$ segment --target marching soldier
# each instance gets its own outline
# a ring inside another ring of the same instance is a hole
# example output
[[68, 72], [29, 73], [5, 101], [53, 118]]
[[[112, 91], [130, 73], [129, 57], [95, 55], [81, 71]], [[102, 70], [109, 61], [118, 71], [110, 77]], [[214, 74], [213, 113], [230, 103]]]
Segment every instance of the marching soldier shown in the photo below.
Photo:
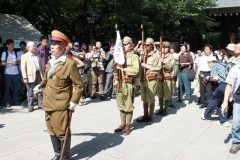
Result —
[[[167, 114], [167, 110], [169, 106], [171, 95], [171, 80], [173, 76], [171, 72], [173, 71], [174, 63], [175, 65], [175, 60], [174, 56], [170, 54], [170, 43], [168, 42], [163, 42], [163, 46], [162, 50], [163, 54], [163, 58], [161, 60], [160, 68], [160, 73], [158, 74], [157, 91], [157, 95], [159, 98], [159, 104], [160, 108], [156, 113], [156, 115], [166, 116]], [[163, 98], [165, 100], [165, 104], [163, 100]], [[163, 108], [163, 104], [165, 105]]]
[[[160, 66], [158, 66], [160, 58], [160, 56], [159, 55], [154, 53], [154, 40], [151, 38], [147, 38], [145, 44], [146, 50], [144, 56], [146, 53], [146, 56], [142, 57], [146, 59], [143, 61], [142, 61], [141, 65], [146, 71], [146, 73], [142, 72], [141, 83], [141, 98], [143, 102], [144, 115], [136, 120], [138, 121], [136, 122], [147, 122], [148, 125], [151, 125], [153, 122], [153, 118], [155, 103], [155, 98], [157, 87], [157, 75], [160, 69]], [[144, 62], [145, 60], [145, 64]]]
[[[53, 57], [48, 63], [46, 67], [46, 71], [44, 76], [44, 80], [38, 85], [34, 89], [35, 92], [38, 92], [39, 88], [41, 87], [45, 88], [43, 98], [42, 108], [45, 112], [45, 119], [48, 131], [50, 135], [55, 155], [52, 160], [59, 160], [61, 151], [63, 147], [64, 140], [69, 119], [69, 110], [74, 111], [75, 107], [79, 101], [83, 90], [83, 83], [80, 76], [76, 63], [72, 60], [66, 56], [65, 51], [66, 45], [70, 42], [67, 36], [56, 30], [52, 30], [51, 48], [51, 52]], [[69, 159], [69, 155], [71, 138], [70, 132], [67, 136], [67, 139], [65, 151], [63, 158], [65, 160]]]
[[[124, 37], [123, 42], [123, 47], [126, 60], [124, 65], [116, 65], [116, 67], [114, 67], [114, 84], [119, 86], [120, 84], [121, 88], [117, 88], [116, 98], [118, 107], [120, 111], [121, 123], [121, 124], [118, 128], [113, 131], [116, 132], [124, 132], [124, 135], [129, 135], [131, 131], [130, 129], [130, 125], [132, 120], [134, 105], [133, 105], [135, 93], [134, 95], [134, 88], [133, 86], [134, 82], [134, 78], [138, 76], [139, 75], [140, 65], [139, 59], [138, 55], [134, 54], [132, 50], [133, 45], [132, 43], [132, 39], [129, 37]], [[123, 71], [123, 75], [119, 76], [116, 69], [121, 70]]]

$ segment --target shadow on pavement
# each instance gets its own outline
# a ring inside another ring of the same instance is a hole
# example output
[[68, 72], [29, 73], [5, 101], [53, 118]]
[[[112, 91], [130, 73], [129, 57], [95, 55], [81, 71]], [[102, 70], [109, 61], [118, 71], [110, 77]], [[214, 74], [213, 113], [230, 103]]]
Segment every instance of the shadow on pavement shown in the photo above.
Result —
[[224, 141], [225, 145], [227, 143], [229, 143], [230, 139], [231, 141], [232, 136], [233, 135], [229, 134], [228, 135]]
[[94, 138], [88, 141], [86, 141], [75, 146], [71, 148], [71, 151], [72, 159], [76, 159], [77, 160], [81, 159], [90, 158], [102, 151], [109, 149], [121, 144], [123, 141], [124, 137], [123, 137], [119, 134], [108, 133], [106, 132], [104, 133], [82, 133], [72, 134], [72, 136], [90, 136], [94, 137]]
[[6, 124], [0, 124], [0, 128], [3, 128], [5, 125]]

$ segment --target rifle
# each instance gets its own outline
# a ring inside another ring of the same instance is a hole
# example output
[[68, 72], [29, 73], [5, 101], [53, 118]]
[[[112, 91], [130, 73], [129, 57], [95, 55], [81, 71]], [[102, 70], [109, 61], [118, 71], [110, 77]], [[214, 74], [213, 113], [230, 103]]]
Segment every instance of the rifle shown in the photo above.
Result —
[[69, 110], [69, 116], [67, 128], [65, 134], [63, 146], [61, 152], [60, 160], [63, 160], [63, 158], [66, 148], [67, 140], [69, 140], [68, 137], [70, 133], [70, 128], [72, 116], [73, 111], [71, 110]]
[[[143, 24], [141, 24], [141, 31], [142, 41], [142, 45], [143, 55], [140, 56], [142, 57], [141, 60], [142, 63], [146, 63], [146, 54], [145, 50], [144, 37], [144, 31]], [[146, 75], [146, 68], [143, 68], [143, 72], [141, 78], [141, 82], [143, 82]]]
[[[161, 32], [160, 39], [160, 43], [159, 41], [160, 45], [159, 51], [160, 59], [162, 62], [162, 53], [163, 43], [162, 38], [162, 34]], [[161, 63], [160, 66], [161, 67], [160, 72], [161, 77], [162, 75], [162, 80], [164, 80], [164, 75], [163, 68], [163, 64], [164, 63], [160, 62]]]

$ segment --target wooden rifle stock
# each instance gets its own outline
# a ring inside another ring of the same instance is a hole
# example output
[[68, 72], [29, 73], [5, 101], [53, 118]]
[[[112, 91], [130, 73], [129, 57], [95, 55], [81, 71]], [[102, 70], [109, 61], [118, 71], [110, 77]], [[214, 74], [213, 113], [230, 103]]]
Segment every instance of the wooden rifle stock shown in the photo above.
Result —
[[161, 32], [160, 39], [160, 43], [159, 41], [160, 44], [159, 51], [161, 63], [160, 66], [161, 67], [160, 72], [160, 76], [161, 74], [164, 80], [163, 64], [162, 61], [163, 60], [162, 51], [163, 45], [162, 34]]
[[[144, 37], [144, 31], [143, 24], [141, 24], [141, 29], [142, 43], [142, 48], [143, 54], [141, 55], [142, 59], [141, 57], [141, 62], [146, 64], [146, 54], [145, 50]], [[146, 68], [143, 68], [143, 72], [141, 77], [141, 81], [143, 82], [146, 75]]]

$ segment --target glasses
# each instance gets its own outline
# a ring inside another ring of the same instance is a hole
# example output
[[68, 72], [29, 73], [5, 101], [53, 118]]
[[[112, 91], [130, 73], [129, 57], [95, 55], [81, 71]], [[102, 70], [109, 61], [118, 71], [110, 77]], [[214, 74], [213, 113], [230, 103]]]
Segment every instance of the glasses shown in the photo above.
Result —
[[127, 46], [129, 43], [125, 44], [123, 44], [123, 46]]

